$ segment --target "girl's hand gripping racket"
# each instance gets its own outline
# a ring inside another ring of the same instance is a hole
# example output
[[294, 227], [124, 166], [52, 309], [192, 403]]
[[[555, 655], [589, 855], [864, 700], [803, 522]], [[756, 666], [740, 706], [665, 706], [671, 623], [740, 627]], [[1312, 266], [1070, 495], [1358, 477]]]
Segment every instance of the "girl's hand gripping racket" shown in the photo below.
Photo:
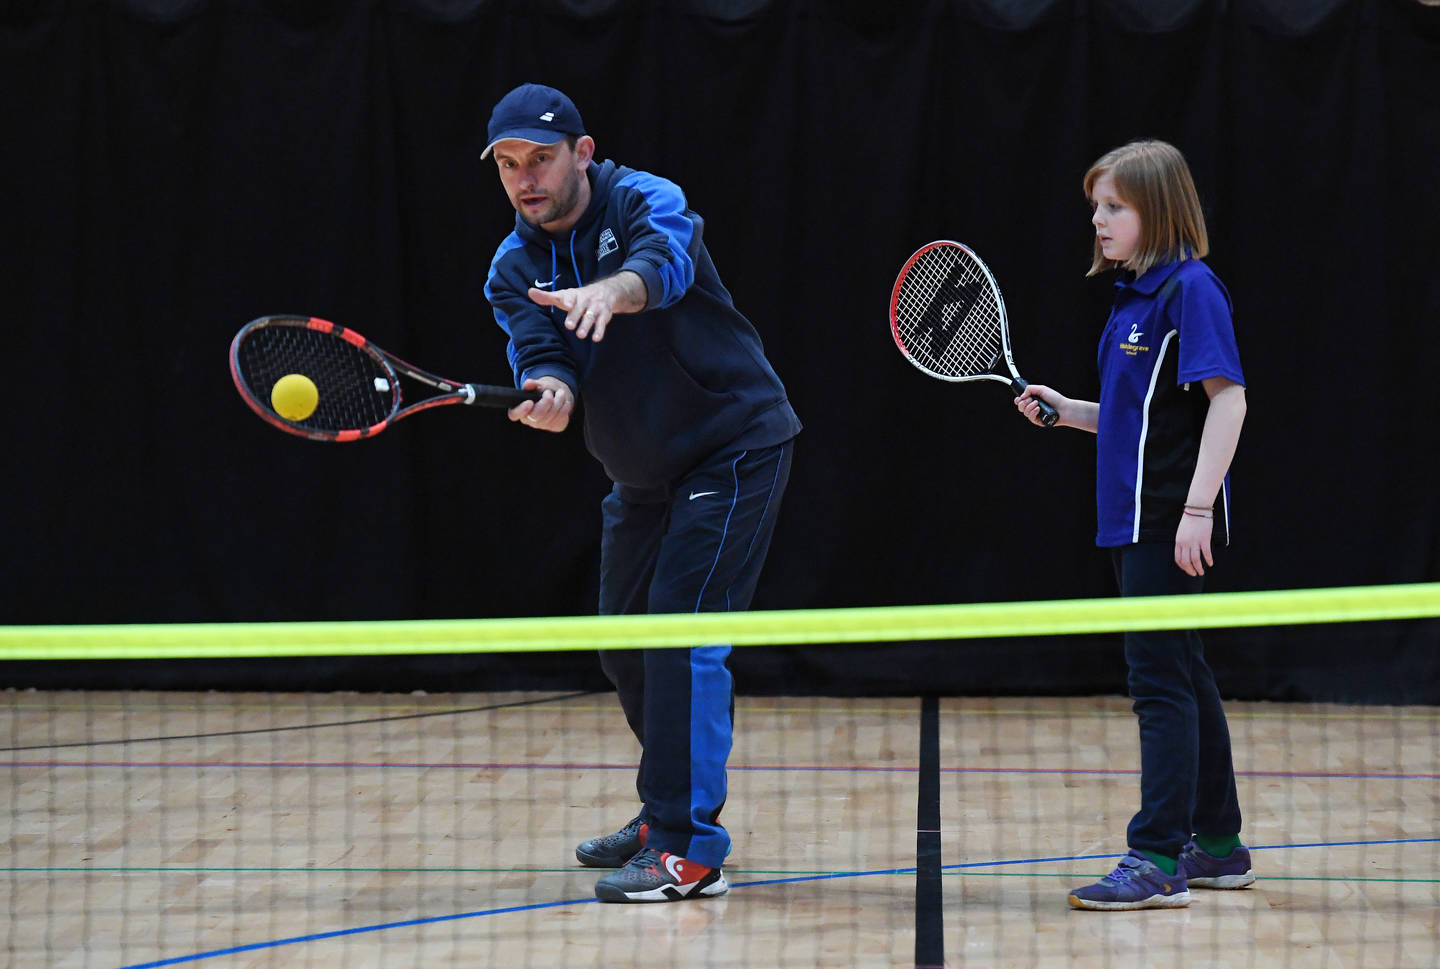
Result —
[[[1005, 306], [997, 282], [981, 259], [970, 248], [952, 241], [933, 241], [914, 253], [901, 270], [894, 285], [890, 313], [893, 337], [902, 354], [921, 371], [935, 378], [952, 382], [991, 380], [1006, 384], [1018, 397], [1028, 385], [1017, 370], [1012, 357]], [[1036, 397], [1042, 423], [1047, 427], [1055, 425], [1059, 415], [1050, 404]]]
[[[540, 399], [540, 392], [452, 381], [419, 369], [378, 347], [358, 333], [320, 318], [277, 315], [258, 318], [245, 325], [233, 339], [230, 350], [230, 369], [235, 384], [246, 403], [263, 419], [281, 431], [314, 440], [342, 442], [373, 436], [406, 416], [439, 406], [461, 403], [508, 409], [525, 400]], [[437, 391], [404, 406], [401, 376]]]

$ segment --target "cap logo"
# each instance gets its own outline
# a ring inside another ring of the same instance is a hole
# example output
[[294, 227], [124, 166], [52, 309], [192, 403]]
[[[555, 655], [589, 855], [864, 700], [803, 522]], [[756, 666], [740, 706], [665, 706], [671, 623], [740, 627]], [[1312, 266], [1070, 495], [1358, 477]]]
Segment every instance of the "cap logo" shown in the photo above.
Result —
[[554, 120], [554, 112], [547, 111], [539, 117], [539, 120], [546, 122], [550, 122]]

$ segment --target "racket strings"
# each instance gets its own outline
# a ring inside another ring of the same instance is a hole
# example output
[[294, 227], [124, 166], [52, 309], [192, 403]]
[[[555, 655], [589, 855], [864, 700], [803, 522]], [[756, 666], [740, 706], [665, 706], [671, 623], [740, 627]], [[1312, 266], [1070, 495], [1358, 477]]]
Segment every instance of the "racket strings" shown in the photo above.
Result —
[[377, 360], [339, 336], [299, 325], [274, 324], [251, 330], [239, 347], [237, 357], [239, 369], [253, 396], [268, 407], [273, 386], [283, 375], [299, 373], [314, 381], [319, 395], [315, 411], [308, 418], [290, 423], [313, 430], [335, 431], [367, 429], [388, 419], [396, 407], [398, 390], [393, 375]]
[[959, 251], [947, 247], [937, 247], [922, 254], [907, 272], [900, 288], [895, 311], [898, 332], [910, 356], [927, 369], [944, 377], [970, 377], [992, 372], [1004, 356], [1003, 319], [998, 296], [987, 274]]

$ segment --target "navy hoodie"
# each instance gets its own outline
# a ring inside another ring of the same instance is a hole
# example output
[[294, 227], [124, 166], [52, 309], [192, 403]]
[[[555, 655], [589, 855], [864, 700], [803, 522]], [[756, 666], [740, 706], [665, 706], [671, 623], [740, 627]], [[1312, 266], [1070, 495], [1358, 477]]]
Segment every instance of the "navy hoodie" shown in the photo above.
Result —
[[[571, 233], [558, 238], [516, 216], [515, 230], [499, 245], [484, 289], [500, 326], [511, 337], [507, 352], [518, 387], [528, 378], [555, 376], [575, 390], [581, 403], [586, 445], [614, 482], [637, 490], [666, 492], [689, 471], [716, 455], [783, 443], [802, 428], [750, 322], [739, 312], [719, 278], [702, 239], [703, 219], [689, 208], [680, 187], [665, 179], [604, 161], [588, 167], [592, 200]], [[647, 288], [647, 306], [640, 314], [615, 316], [600, 343], [580, 339], [564, 327], [565, 310], [533, 304], [526, 293], [531, 286], [556, 291], [589, 284], [624, 269], [638, 273]]]

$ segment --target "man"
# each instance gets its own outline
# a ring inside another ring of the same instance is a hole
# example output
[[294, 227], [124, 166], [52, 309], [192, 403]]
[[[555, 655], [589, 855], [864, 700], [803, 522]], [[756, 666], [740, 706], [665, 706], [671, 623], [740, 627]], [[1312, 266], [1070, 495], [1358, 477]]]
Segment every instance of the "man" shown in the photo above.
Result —
[[[734, 611], [748, 609], [770, 541], [800, 424], [750, 322], [737, 311], [702, 242], [703, 223], [674, 182], [598, 159], [576, 107], [563, 93], [542, 85], [524, 84], [509, 92], [493, 109], [483, 158], [492, 155], [517, 216], [514, 230], [497, 249], [485, 288], [497, 321], [510, 337], [508, 353], [518, 386], [543, 393], [509, 411], [510, 419], [547, 432], [565, 431], [578, 400], [584, 398], [584, 441], [614, 483], [602, 506], [600, 614]], [[643, 808], [620, 832], [580, 844], [576, 857], [587, 866], [617, 869], [596, 882], [596, 895], [606, 901], [665, 901], [722, 894], [728, 889], [721, 870], [731, 839], [717, 819], [726, 798], [725, 766], [731, 746], [733, 686], [727, 665], [729, 644], [693, 648], [601, 651], [601, 662], [642, 750], [637, 787]]]

